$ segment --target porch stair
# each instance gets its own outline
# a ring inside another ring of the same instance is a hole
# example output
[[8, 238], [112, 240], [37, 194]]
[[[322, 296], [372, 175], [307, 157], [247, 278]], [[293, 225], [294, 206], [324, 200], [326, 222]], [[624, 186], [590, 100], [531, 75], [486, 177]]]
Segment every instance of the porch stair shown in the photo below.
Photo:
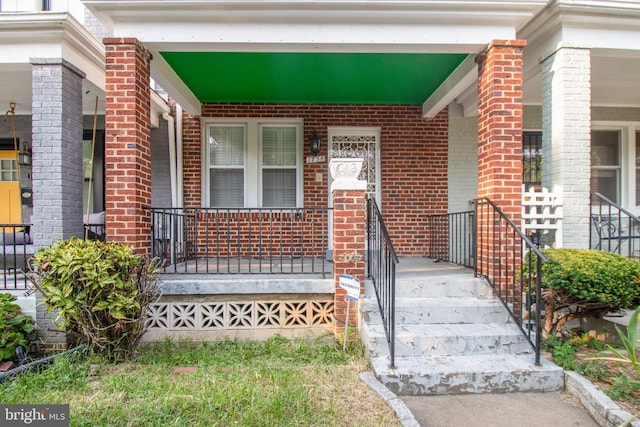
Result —
[[563, 370], [543, 359], [540, 367], [535, 365], [533, 350], [484, 279], [475, 278], [470, 270], [441, 263], [438, 271], [416, 272], [396, 278], [396, 345], [395, 368], [390, 367], [389, 352], [374, 291], [369, 280], [365, 284], [365, 295], [361, 305], [362, 324], [361, 336], [375, 375], [389, 389], [398, 395], [432, 395], [477, 393], [538, 392], [556, 391], [563, 388]]

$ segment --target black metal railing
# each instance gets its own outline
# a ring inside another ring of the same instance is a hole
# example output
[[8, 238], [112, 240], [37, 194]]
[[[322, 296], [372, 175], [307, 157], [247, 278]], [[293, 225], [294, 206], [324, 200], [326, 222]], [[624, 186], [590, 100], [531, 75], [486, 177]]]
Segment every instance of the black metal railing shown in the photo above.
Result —
[[489, 283], [533, 348], [535, 353], [535, 363], [540, 365], [542, 263], [548, 261], [533, 243], [522, 231], [518, 229], [491, 200], [484, 198], [475, 201], [475, 247], [476, 259], [474, 271], [476, 276], [483, 276]]
[[590, 200], [590, 216], [591, 220], [590, 235], [590, 248], [615, 253], [629, 257], [636, 258], [640, 258], [640, 219], [608, 198], [598, 193], [592, 193]]
[[474, 268], [474, 211], [467, 211], [465, 212], [453, 213], [437, 215], [430, 215], [427, 219], [429, 238], [428, 256], [433, 259], [446, 261], [467, 267]]
[[306, 274], [318, 273], [324, 275], [331, 272], [331, 265], [326, 258], [328, 248], [329, 208], [285, 208], [281, 209], [261, 208], [151, 208], [152, 236], [152, 255], [163, 260], [162, 273], [267, 274], [283, 273]]
[[3, 280], [0, 289], [9, 290], [21, 290], [27, 288], [27, 279], [24, 272], [26, 268], [28, 258], [33, 255], [33, 247], [30, 232], [30, 224], [0, 224], [0, 265], [0, 273]]
[[84, 224], [84, 238], [88, 240], [93, 240], [106, 241], [106, 228], [105, 224], [99, 223], [101, 224]]
[[390, 365], [395, 367], [395, 280], [396, 266], [399, 262], [379, 209], [374, 198], [368, 198], [367, 214], [367, 276], [371, 281], [376, 294], [378, 304], [390, 352]]

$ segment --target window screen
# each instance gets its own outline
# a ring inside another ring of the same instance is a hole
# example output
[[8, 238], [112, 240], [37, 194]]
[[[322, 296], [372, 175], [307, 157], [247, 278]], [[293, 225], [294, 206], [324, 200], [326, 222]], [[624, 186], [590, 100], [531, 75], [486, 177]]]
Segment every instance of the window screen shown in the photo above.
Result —
[[244, 207], [245, 175], [245, 126], [210, 126], [210, 132], [207, 142], [209, 150], [209, 199], [211, 207]]
[[293, 126], [282, 127], [278, 126], [263, 126], [261, 130], [262, 140], [262, 207], [295, 207], [297, 198], [297, 128]]

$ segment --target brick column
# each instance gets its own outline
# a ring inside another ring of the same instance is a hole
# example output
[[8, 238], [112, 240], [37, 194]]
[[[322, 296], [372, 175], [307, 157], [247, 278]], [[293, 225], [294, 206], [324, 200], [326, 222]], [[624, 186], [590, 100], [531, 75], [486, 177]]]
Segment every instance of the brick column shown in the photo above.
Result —
[[522, 130], [523, 126], [522, 105], [522, 51], [527, 42], [519, 40], [496, 40], [489, 45], [484, 53], [478, 57], [479, 75], [478, 100], [478, 198], [487, 197], [494, 201], [514, 223], [520, 224], [522, 189]]
[[[69, 62], [60, 58], [32, 58], [32, 156], [33, 212], [31, 220], [33, 226], [32, 235], [35, 248], [46, 247], [61, 239], [83, 235], [82, 215], [83, 211], [83, 184], [84, 180], [82, 166], [83, 138], [82, 104], [82, 81], [85, 77], [84, 73]], [[37, 304], [36, 317], [40, 339], [39, 346], [44, 349], [58, 348], [63, 350], [66, 346], [66, 335], [65, 331], [57, 332], [58, 328], [53, 322], [58, 312], [47, 313], [45, 305]], [[42, 296], [38, 291], [35, 297], [39, 303]]]
[[[339, 285], [339, 278], [342, 273], [358, 279], [361, 284], [361, 294], [364, 290], [365, 266], [366, 197], [366, 182], [357, 180], [357, 177], [362, 166], [362, 159], [332, 159], [330, 165], [330, 169], [333, 180], [331, 189], [333, 204], [333, 232], [332, 236], [333, 248], [333, 261], [335, 288], [334, 305], [335, 327], [334, 331], [336, 338], [342, 338], [345, 332], [347, 304], [346, 293]], [[349, 333], [351, 337], [351, 331], [357, 331], [357, 316], [358, 308], [356, 304], [352, 302], [350, 311], [349, 326]]]
[[[522, 51], [527, 42], [518, 40], [497, 40], [492, 42], [478, 58], [479, 76], [478, 99], [478, 197], [491, 199], [515, 225], [520, 223], [522, 199], [522, 134], [523, 124], [522, 91]], [[519, 259], [519, 247], [510, 248], [509, 253], [503, 243], [506, 236], [495, 234], [497, 229], [490, 227], [480, 235], [476, 246], [486, 255], [478, 261], [479, 270], [492, 280], [494, 288], [504, 295], [510, 295], [514, 289], [512, 265], [506, 262], [507, 258]], [[513, 310], [518, 310], [517, 303]]]
[[563, 236], [556, 236], [556, 247], [585, 248], [589, 247], [589, 216], [591, 120], [590, 57], [590, 50], [575, 46], [563, 45], [542, 58], [542, 113], [543, 131], [542, 150], [543, 186], [554, 192], [560, 193], [565, 207], [563, 211]]
[[83, 184], [84, 180], [82, 172], [83, 132], [82, 109], [82, 81], [85, 76], [83, 72], [65, 60], [58, 58], [33, 58], [32, 62], [32, 148], [33, 152], [32, 167], [33, 201], [33, 238], [35, 247], [46, 247], [60, 239], [83, 235], [82, 215], [83, 207]]
[[136, 38], [107, 38], [103, 40], [106, 51], [106, 87], [105, 102], [106, 106], [105, 121], [106, 134], [105, 159], [105, 194], [107, 239], [125, 243], [135, 248], [137, 253], [146, 254], [150, 253], [150, 212], [144, 208], [150, 207], [151, 197], [150, 116], [150, 67], [151, 55]]

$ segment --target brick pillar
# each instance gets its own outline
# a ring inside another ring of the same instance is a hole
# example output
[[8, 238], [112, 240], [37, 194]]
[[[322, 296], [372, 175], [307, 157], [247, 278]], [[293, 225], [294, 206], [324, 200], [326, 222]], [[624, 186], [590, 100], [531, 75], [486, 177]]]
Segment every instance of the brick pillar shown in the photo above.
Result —
[[590, 50], [585, 48], [563, 45], [542, 58], [542, 95], [543, 99], [542, 112], [543, 131], [542, 150], [543, 186], [554, 192], [560, 193], [565, 207], [563, 211], [563, 236], [556, 236], [556, 247], [585, 248], [589, 247], [589, 204], [590, 184], [591, 102], [590, 76], [591, 72]]
[[[520, 224], [522, 200], [522, 139], [523, 119], [522, 96], [522, 51], [527, 42], [518, 40], [494, 40], [478, 58], [479, 76], [478, 99], [478, 197], [491, 199], [514, 224]], [[510, 263], [520, 258], [518, 244], [513, 247], [505, 246], [506, 235], [500, 232], [504, 227], [497, 227], [497, 217], [482, 218], [486, 229], [478, 236], [477, 247], [485, 255], [477, 260], [479, 270], [491, 280], [495, 289], [502, 295], [520, 298], [511, 294], [515, 288], [513, 267], [517, 270], [518, 266]], [[515, 303], [513, 309], [517, 312], [519, 304]], [[490, 208], [484, 212], [491, 212]]]
[[[82, 80], [86, 77], [83, 72], [67, 61], [59, 58], [33, 58], [32, 64], [32, 156], [33, 212], [31, 220], [33, 226], [32, 235], [35, 248], [46, 247], [61, 239], [83, 235], [82, 215], [83, 211], [83, 184], [84, 180], [82, 172], [83, 132], [82, 107]], [[36, 319], [39, 330], [39, 346], [43, 349], [57, 348], [62, 349], [66, 347], [66, 333], [59, 330], [52, 320], [58, 315], [57, 311], [47, 314], [45, 305], [37, 304]], [[39, 303], [42, 297], [38, 291], [35, 297]]]
[[[334, 180], [331, 188], [333, 204], [333, 261], [335, 288], [334, 305], [335, 327], [334, 331], [336, 338], [343, 338], [345, 330], [347, 305], [346, 292], [339, 285], [339, 278], [341, 274], [349, 275], [359, 280], [361, 284], [361, 294], [364, 290], [365, 268], [366, 196], [365, 197], [366, 182], [357, 180], [362, 163], [362, 159], [332, 159], [330, 166], [331, 175]], [[349, 336], [357, 332], [357, 304], [351, 302], [349, 325]]]
[[519, 40], [497, 40], [492, 42], [478, 59], [479, 73], [478, 102], [478, 198], [486, 197], [494, 201], [515, 224], [520, 224], [522, 189], [522, 130], [523, 126], [522, 103], [522, 51], [527, 42]]
[[82, 109], [82, 84], [85, 74], [74, 66], [63, 59], [49, 58], [43, 59], [37, 58], [31, 60], [32, 66], [32, 148], [33, 152], [32, 167], [33, 201], [33, 238], [35, 247], [46, 247], [61, 239], [83, 235], [82, 215], [83, 207], [83, 184], [84, 180], [82, 172], [83, 132]]
[[106, 134], [105, 159], [105, 194], [107, 239], [128, 244], [140, 254], [150, 254], [150, 212], [146, 209], [151, 203], [150, 110], [150, 67], [151, 55], [136, 38], [107, 38], [103, 40], [106, 51], [106, 87], [105, 102], [106, 106], [105, 121]]

